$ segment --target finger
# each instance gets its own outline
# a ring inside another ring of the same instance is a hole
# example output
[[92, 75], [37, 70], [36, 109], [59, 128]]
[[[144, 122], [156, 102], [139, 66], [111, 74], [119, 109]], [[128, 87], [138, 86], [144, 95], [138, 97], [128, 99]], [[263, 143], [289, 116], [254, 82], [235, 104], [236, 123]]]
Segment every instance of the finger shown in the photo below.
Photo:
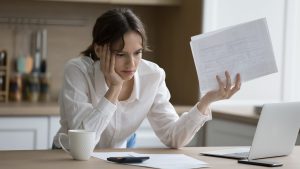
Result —
[[233, 95], [238, 91], [240, 90], [240, 86], [234, 86], [230, 91], [229, 96], [228, 94], [228, 98], [229, 98]]
[[230, 97], [238, 91], [240, 90], [241, 84], [241, 79], [240, 74], [237, 74], [236, 76], [236, 80], [235, 85], [232, 89], [229, 96]]
[[106, 75], [109, 71], [109, 65], [110, 59], [106, 54], [106, 48], [107, 48], [105, 44], [103, 47], [102, 54], [105, 59], [104, 66], [104, 70]]
[[231, 85], [231, 78], [228, 71], [225, 71], [226, 81], [226, 86], [225, 90], [228, 91], [230, 91], [232, 83]]
[[108, 46], [106, 43], [104, 47], [103, 53], [106, 59], [105, 62], [105, 71], [108, 72], [110, 71], [110, 59], [111, 59], [109, 55], [108, 54]]
[[103, 55], [103, 46], [100, 46], [99, 52], [99, 56], [98, 56], [100, 59], [100, 63], [101, 69], [104, 73], [105, 67], [105, 59], [106, 59]]
[[229, 95], [228, 94], [225, 89], [225, 85], [223, 81], [222, 83], [222, 81], [218, 75], [217, 74], [217, 79], [219, 86], [219, 94], [221, 98], [225, 98]]
[[239, 86], [235, 86], [232, 90], [231, 88], [229, 95], [228, 93], [228, 98], [232, 97], [236, 92], [240, 90], [240, 87]]
[[223, 88], [223, 84], [219, 76], [217, 75], [216, 74], [216, 78], [218, 82], [219, 88]]
[[224, 91], [224, 85], [222, 81], [218, 75], [217, 74], [216, 78], [218, 82], [219, 88], [219, 90]]
[[241, 76], [239, 72], [236, 77], [236, 81], [241, 84]]
[[235, 87], [238, 91], [240, 89], [241, 85], [241, 77], [239, 73], [236, 75], [236, 77], [234, 89]]
[[110, 62], [111, 60], [110, 65], [110, 72], [114, 72], [115, 70], [115, 55], [111, 55], [111, 53], [112, 52], [108, 51], [108, 55], [110, 56]]

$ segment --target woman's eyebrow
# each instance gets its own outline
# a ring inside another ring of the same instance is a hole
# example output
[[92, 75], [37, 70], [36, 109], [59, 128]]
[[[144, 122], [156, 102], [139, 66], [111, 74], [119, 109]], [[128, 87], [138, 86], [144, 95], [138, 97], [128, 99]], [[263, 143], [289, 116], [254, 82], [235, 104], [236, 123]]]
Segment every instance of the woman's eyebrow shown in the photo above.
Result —
[[[112, 50], [112, 52], [123, 53], [128, 53], [128, 52], [121, 50]], [[143, 48], [139, 48], [141, 49], [138, 49], [134, 52], [138, 52], [143, 50]]]
[[139, 48], [141, 49], [135, 50], [138, 51], [143, 50], [143, 48]]
[[112, 50], [112, 52], [121, 53], [119, 52], [126, 53], [124, 51], [120, 50]]

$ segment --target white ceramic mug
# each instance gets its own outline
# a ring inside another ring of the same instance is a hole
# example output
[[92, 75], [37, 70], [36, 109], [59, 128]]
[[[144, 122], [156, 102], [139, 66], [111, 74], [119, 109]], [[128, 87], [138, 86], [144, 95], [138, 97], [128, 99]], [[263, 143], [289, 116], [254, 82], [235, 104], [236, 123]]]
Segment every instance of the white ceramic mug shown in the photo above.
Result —
[[[59, 133], [59, 140], [58, 138], [59, 143], [63, 150], [69, 154], [76, 160], [88, 160], [90, 157], [94, 149], [95, 145], [95, 132], [84, 130], [68, 130], [68, 134], [63, 133]], [[63, 144], [62, 145], [61, 138], [63, 137], [67, 137], [69, 141], [69, 146], [70, 150], [67, 150]]]

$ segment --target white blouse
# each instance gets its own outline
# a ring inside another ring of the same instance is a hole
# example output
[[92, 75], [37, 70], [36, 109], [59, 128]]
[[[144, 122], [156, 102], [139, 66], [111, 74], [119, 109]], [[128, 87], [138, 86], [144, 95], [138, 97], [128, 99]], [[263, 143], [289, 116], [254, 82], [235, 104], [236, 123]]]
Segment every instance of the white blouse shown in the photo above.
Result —
[[[83, 129], [96, 131], [96, 147], [102, 147], [125, 148], [128, 139], [138, 128], [144, 119], [148, 119], [154, 131], [161, 141], [168, 147], [177, 148], [184, 146], [190, 141], [199, 129], [203, 126], [206, 121], [211, 120], [211, 113], [209, 108], [207, 113], [201, 113], [195, 105], [190, 111], [185, 113], [179, 117], [171, 103], [169, 102], [170, 94], [165, 82], [165, 74], [164, 70], [154, 63], [142, 59], [137, 70], [134, 75], [134, 84], [132, 93], [128, 100], [124, 101], [119, 101], [116, 105], [107, 100], [104, 96], [108, 88], [103, 75], [100, 69], [100, 61], [95, 62], [89, 57], [82, 56], [82, 57], [72, 59], [65, 65], [64, 74], [64, 80], [59, 99], [60, 109], [60, 121], [61, 127], [57, 133], [65, 133], [70, 129]], [[54, 137], [54, 144], [59, 148], [58, 138], [58, 134]]]

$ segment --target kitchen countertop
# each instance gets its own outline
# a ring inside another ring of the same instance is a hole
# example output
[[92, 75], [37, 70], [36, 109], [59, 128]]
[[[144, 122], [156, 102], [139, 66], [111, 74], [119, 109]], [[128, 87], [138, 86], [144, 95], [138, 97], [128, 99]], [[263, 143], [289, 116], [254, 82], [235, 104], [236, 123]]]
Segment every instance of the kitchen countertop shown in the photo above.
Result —
[[47, 103], [43, 103], [37, 102], [39, 103], [33, 103], [22, 102], [18, 103], [1, 103], [0, 106], [0, 116], [58, 116], [59, 114], [59, 108], [58, 103], [53, 102]]
[[237, 122], [251, 124], [256, 125], [258, 122], [259, 117], [261, 109], [261, 106], [255, 106], [250, 104], [248, 105], [215, 105], [211, 106], [213, 119], [214, 118], [218, 118], [219, 119]]
[[[59, 107], [58, 103], [53, 102], [47, 103], [30, 103], [23, 102], [19, 103], [0, 103], [0, 116], [59, 116]], [[260, 114], [255, 111], [255, 107], [250, 105], [214, 105], [211, 106], [213, 118], [228, 120], [238, 122], [253, 124], [257, 124], [258, 119]], [[179, 115], [191, 109], [193, 106], [183, 105], [176, 105], [175, 108]]]
[[[53, 102], [47, 103], [43, 103], [37, 102], [39, 103], [19, 102], [21, 103], [0, 103], [0, 116], [59, 116], [59, 107], [58, 103]], [[181, 106], [175, 106], [176, 110], [177, 110], [178, 114], [180, 114], [191, 109], [193, 107], [191, 106], [183, 106], [179, 105]]]

